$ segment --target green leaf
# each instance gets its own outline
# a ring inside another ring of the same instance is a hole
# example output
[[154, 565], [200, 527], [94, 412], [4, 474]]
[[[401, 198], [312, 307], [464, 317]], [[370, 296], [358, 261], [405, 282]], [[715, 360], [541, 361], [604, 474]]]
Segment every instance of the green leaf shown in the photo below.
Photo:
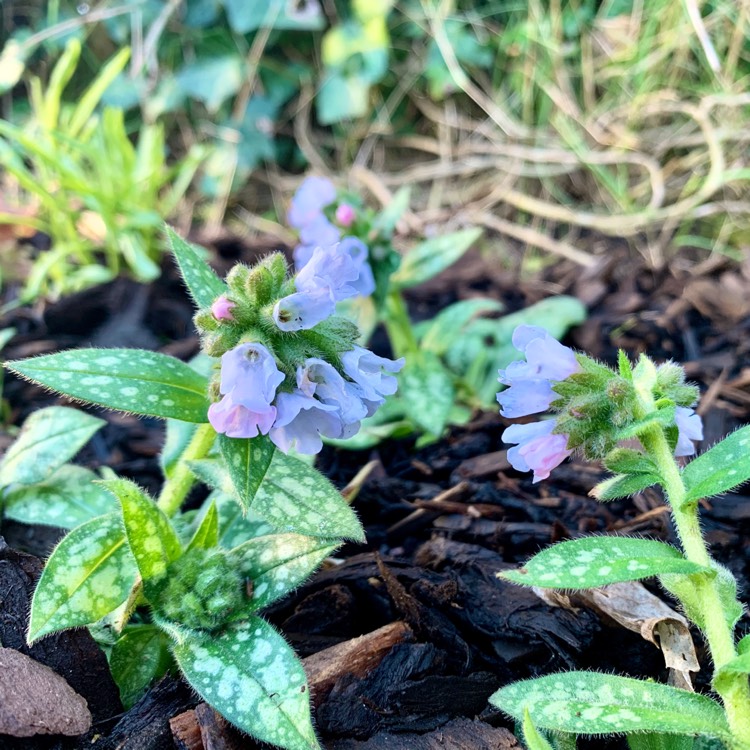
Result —
[[187, 547], [185, 552], [198, 548], [206, 550], [211, 549], [219, 545], [219, 514], [215, 502], [211, 501], [207, 507], [196, 530]]
[[624, 448], [617, 448], [612, 451], [604, 458], [603, 463], [612, 473], [633, 474], [643, 473], [648, 474], [658, 474], [658, 469], [655, 463], [650, 458], [640, 451]]
[[408, 288], [424, 282], [432, 278], [459, 260], [472, 244], [478, 240], [482, 233], [482, 228], [475, 227], [428, 239], [410, 250], [404, 257], [400, 267], [391, 278], [391, 283], [398, 288]]
[[381, 237], [388, 238], [392, 236], [399, 221], [409, 206], [411, 191], [411, 187], [407, 185], [400, 188], [393, 196], [390, 201], [376, 216], [371, 225], [371, 231], [377, 232]]
[[596, 499], [604, 502], [631, 496], [649, 487], [662, 482], [661, 476], [653, 474], [633, 474], [625, 475], [619, 474], [602, 481], [591, 490], [590, 495]]
[[165, 442], [159, 457], [160, 466], [166, 479], [171, 477], [181, 458], [184, 451], [190, 442], [196, 430], [196, 424], [172, 419], [166, 419]]
[[323, 538], [346, 538], [358, 541], [364, 541], [364, 531], [354, 512], [334, 486], [325, 477], [302, 461], [277, 450], [274, 454], [271, 464], [250, 508], [272, 524], [279, 530]]
[[691, 574], [706, 571], [703, 567], [689, 561], [675, 548], [657, 541], [625, 537], [594, 536], [562, 542], [545, 549], [530, 559], [521, 569], [501, 572], [497, 576], [524, 585], [546, 588], [575, 589], [593, 588], [616, 582], [638, 580], [665, 573]]
[[523, 731], [523, 736], [529, 750], [554, 750], [552, 746], [542, 735], [536, 728], [533, 723], [527, 707], [524, 711], [522, 727]]
[[145, 585], [157, 580], [165, 574], [168, 565], [179, 557], [182, 551], [179, 539], [168, 518], [157, 506], [134, 482], [123, 479], [115, 479], [101, 482], [120, 502], [127, 540]]
[[242, 85], [244, 74], [244, 66], [242, 58], [237, 53], [219, 57], [207, 58], [202, 58], [186, 65], [177, 72], [175, 78], [181, 90], [187, 95], [203, 102], [210, 113], [215, 114], [226, 99], [236, 93]]
[[126, 710], [130, 709], [145, 693], [151, 684], [165, 674], [172, 661], [165, 635], [157, 626], [145, 624], [127, 626], [120, 638], [113, 645], [109, 662], [111, 673], [119, 689], [122, 702]]
[[750, 426], [746, 426], [732, 433], [710, 449], [687, 464], [682, 473], [682, 477], [687, 489], [686, 502], [696, 501], [703, 498], [718, 495], [735, 488], [750, 479]]
[[568, 672], [514, 683], [499, 690], [490, 697], [490, 702], [514, 718], [521, 720], [527, 708], [537, 727], [579, 734], [605, 734], [639, 732], [660, 732], [672, 734], [705, 734], [722, 738], [731, 736], [721, 705], [704, 696], [662, 684], [593, 672]]
[[179, 639], [173, 649], [174, 656], [186, 679], [205, 701], [231, 722], [255, 738], [289, 750], [318, 750], [319, 746], [311, 723], [309, 697], [305, 674], [301, 663], [285, 640], [267, 623], [256, 616], [244, 622], [231, 624], [217, 635], [183, 630], [175, 633]]
[[230, 549], [234, 548], [254, 538], [271, 534], [275, 532], [275, 528], [252, 510], [245, 513], [234, 497], [218, 492], [213, 492], [210, 497], [215, 498], [219, 514], [220, 533], [219, 540], [220, 546]]
[[658, 733], [632, 734], [628, 735], [627, 739], [630, 750], [694, 750], [695, 742], [694, 738], [689, 736], [673, 735]]
[[75, 349], [6, 363], [6, 367], [21, 376], [65, 395], [109, 408], [137, 414], [202, 423], [207, 422], [207, 380], [187, 365], [173, 357], [155, 352], [135, 349]]
[[268, 437], [262, 436], [250, 439], [230, 438], [223, 434], [218, 434], [218, 443], [220, 451], [230, 475], [238, 500], [245, 510], [250, 507], [267, 473], [276, 452], [275, 448]]
[[428, 322], [428, 327], [421, 339], [421, 346], [425, 349], [429, 350], [440, 356], [445, 354], [453, 342], [462, 336], [464, 329], [471, 320], [484, 313], [501, 311], [504, 306], [499, 302], [491, 299], [478, 298], [459, 301], [439, 312], [437, 316]]
[[126, 599], [135, 581], [137, 570], [126, 541], [121, 522], [117, 514], [109, 514], [92, 520], [71, 531], [55, 549], [45, 565], [33, 596], [28, 637], [30, 643], [50, 633], [64, 629], [93, 623], [114, 610]]
[[244, 34], [262, 27], [272, 28], [276, 30], [319, 30], [325, 27], [325, 18], [320, 7], [318, 0], [308, 0], [302, 3], [290, 3], [286, 0], [267, 0], [261, 3], [244, 0], [222, 0], [230, 26], [234, 32]]
[[65, 463], [74, 456], [106, 422], [74, 408], [55, 406], [36, 411], [27, 418], [16, 441], [9, 448], [0, 467], [0, 484], [5, 486], [16, 483], [27, 485], [41, 482], [47, 479]]
[[405, 366], [399, 376], [399, 392], [406, 414], [417, 426], [438, 437], [445, 427], [455, 398], [455, 393], [451, 376], [440, 361], [432, 352], [422, 351], [407, 358]]
[[253, 593], [249, 608], [254, 611], [265, 607], [284, 596], [306, 580], [319, 566], [340, 544], [340, 540], [315, 538], [296, 534], [276, 534], [255, 538], [232, 550], [231, 555], [241, 573], [253, 581]]
[[217, 297], [227, 292], [227, 286], [213, 271], [203, 259], [196, 248], [185, 241], [170, 227], [166, 225], [166, 231], [172, 251], [176, 259], [181, 274], [191, 296], [198, 307], [209, 307]]
[[339, 122], [364, 117], [370, 110], [370, 83], [364, 78], [355, 72], [347, 74], [337, 70], [333, 70], [326, 73], [322, 81], [315, 101], [318, 120], [324, 125], [328, 125]]
[[44, 482], [28, 486], [17, 486], [6, 493], [4, 514], [8, 518], [22, 523], [47, 525], [70, 529], [99, 516], [115, 511], [117, 507], [112, 495], [96, 482], [99, 478], [95, 473], [83, 467], [70, 464], [63, 466]]

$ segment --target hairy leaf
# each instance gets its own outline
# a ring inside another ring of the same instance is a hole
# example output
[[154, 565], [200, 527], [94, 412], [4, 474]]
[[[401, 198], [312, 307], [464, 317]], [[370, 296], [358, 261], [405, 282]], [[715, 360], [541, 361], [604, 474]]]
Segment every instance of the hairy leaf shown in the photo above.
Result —
[[730, 733], [723, 710], [719, 704], [705, 696], [662, 684], [591, 672], [568, 672], [514, 683], [499, 690], [490, 697], [490, 702], [519, 721], [527, 708], [536, 725], [541, 728], [581, 734], [602, 734], [644, 732], [661, 732], [671, 734], [704, 734], [726, 739]]
[[677, 573], [690, 574], [705, 571], [702, 567], [689, 561], [675, 548], [660, 542], [635, 538], [594, 536], [562, 542], [545, 549], [530, 559], [521, 569], [501, 572], [498, 576], [526, 586], [536, 586], [544, 588], [577, 589], [592, 588], [616, 582], [637, 580], [667, 573]]
[[267, 437], [261, 436], [251, 439], [231, 438], [219, 433], [218, 438], [219, 448], [229, 473], [239, 501], [245, 509], [250, 507], [267, 473], [276, 452], [275, 447]]
[[179, 631], [180, 638], [173, 650], [176, 661], [190, 684], [203, 699], [236, 726], [259, 740], [290, 750], [318, 750], [319, 746], [311, 723], [309, 697], [304, 670], [301, 663], [287, 643], [268, 623], [256, 616], [247, 621], [231, 624], [218, 634], [207, 634], [195, 631]]
[[591, 490], [590, 495], [598, 500], [604, 502], [631, 496], [649, 487], [662, 482], [661, 477], [655, 474], [637, 474], [619, 474], [602, 481]]
[[218, 546], [219, 538], [219, 516], [215, 501], [211, 501], [205, 510], [198, 526], [186, 549], [188, 551], [198, 548], [207, 550]]
[[523, 736], [529, 750], [554, 750], [552, 746], [536, 728], [533, 723], [530, 715], [528, 709], [524, 709], [524, 713], [522, 726], [523, 732]]
[[155, 352], [135, 349], [76, 349], [7, 363], [7, 367], [17, 374], [60, 393], [85, 401], [118, 410], [163, 418], [172, 418], [188, 422], [206, 423], [207, 419], [207, 381], [186, 364], [172, 357]]
[[120, 519], [117, 514], [109, 514], [94, 519], [78, 527], [66, 536], [55, 549], [45, 565], [33, 596], [28, 637], [29, 644], [47, 634], [67, 628], [93, 623], [114, 610], [125, 600], [136, 579], [136, 565], [128, 547]]
[[409, 358], [399, 378], [399, 394], [408, 417], [417, 425], [431, 434], [438, 436], [444, 431], [455, 396], [455, 392], [451, 375], [436, 356], [430, 352], [424, 351]]
[[75, 455], [106, 422], [81, 411], [70, 407], [54, 406], [42, 409], [31, 414], [26, 420], [16, 441], [8, 448], [0, 468], [0, 485], [6, 486], [13, 483], [29, 485], [44, 481]]
[[166, 231], [170, 244], [181, 274], [191, 296], [198, 307], [209, 307], [217, 297], [227, 292], [227, 286], [213, 271], [201, 257], [197, 249], [181, 238], [171, 227], [167, 226]]

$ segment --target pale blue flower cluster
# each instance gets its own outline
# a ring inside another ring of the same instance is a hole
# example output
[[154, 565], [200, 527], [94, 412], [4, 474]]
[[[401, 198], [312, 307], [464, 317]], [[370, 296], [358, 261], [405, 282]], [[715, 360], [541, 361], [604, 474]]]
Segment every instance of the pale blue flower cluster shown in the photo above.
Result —
[[302, 454], [315, 454], [322, 449], [322, 438], [349, 438], [359, 430], [361, 420], [372, 415], [397, 388], [396, 378], [392, 374], [403, 368], [404, 360], [393, 361], [376, 355], [361, 347], [355, 347], [342, 355], [343, 374], [322, 359], [310, 358], [297, 368], [295, 389], [288, 391], [277, 391], [285, 379], [268, 348], [256, 343], [244, 343], [225, 353], [221, 359], [221, 400], [209, 407], [209, 420], [216, 431], [235, 438], [249, 438], [267, 434], [275, 445], [285, 452], [293, 449]]

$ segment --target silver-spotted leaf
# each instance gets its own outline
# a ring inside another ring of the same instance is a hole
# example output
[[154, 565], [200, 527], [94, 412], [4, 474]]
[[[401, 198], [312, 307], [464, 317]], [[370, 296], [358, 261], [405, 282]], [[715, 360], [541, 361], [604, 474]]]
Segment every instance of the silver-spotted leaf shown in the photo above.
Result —
[[433, 237], [426, 240], [414, 247], [403, 257], [400, 267], [391, 277], [391, 284], [399, 288], [408, 288], [422, 283], [432, 278], [458, 261], [474, 242], [478, 240], [482, 233], [482, 228], [475, 227]]
[[529, 709], [525, 709], [523, 718], [522, 727], [524, 739], [529, 750], [555, 750], [552, 746], [538, 730], [534, 725], [528, 710]]
[[611, 583], [638, 580], [666, 573], [692, 574], [707, 571], [700, 566], [687, 560], [677, 549], [661, 542], [627, 537], [614, 537], [594, 536], [562, 542], [545, 549], [527, 561], [521, 569], [501, 572], [498, 576], [526, 586], [559, 589], [578, 589], [593, 588]]
[[120, 502], [127, 540], [136, 562], [145, 586], [163, 576], [169, 564], [180, 556], [182, 551], [179, 539], [168, 518], [157, 506], [134, 482], [122, 478], [101, 482]]
[[218, 437], [218, 445], [226, 467], [229, 472], [235, 491], [238, 500], [244, 508], [249, 508], [266, 476], [276, 451], [274, 446], [267, 437], [261, 436], [251, 439], [230, 438], [220, 433]]
[[315, 537], [334, 538], [347, 538], [359, 541], [364, 540], [364, 531], [354, 512], [331, 482], [314, 469], [303, 462], [276, 450], [270, 466], [251, 506], [252, 510], [262, 516], [280, 531], [286, 531]]
[[213, 492], [210, 497], [214, 498], [219, 512], [219, 545], [230, 550], [253, 538], [272, 534], [277, 530], [260, 516], [252, 511], [243, 512], [242, 508], [233, 497], [219, 492]]
[[267, 606], [294, 589], [307, 579], [319, 566], [340, 544], [339, 539], [323, 539], [294, 534], [274, 534], [253, 539], [232, 550], [232, 557], [238, 570], [253, 583], [253, 592], [250, 607], [253, 611]]
[[406, 364], [399, 376], [399, 394], [406, 413], [413, 423], [433, 435], [439, 436], [445, 428], [455, 397], [455, 391], [452, 378], [437, 356], [430, 352], [424, 351], [407, 359]]
[[181, 631], [182, 636], [173, 649], [174, 656], [186, 679], [205, 701], [235, 725], [257, 739], [290, 750], [318, 750], [319, 746], [311, 722], [309, 698], [305, 674], [301, 663], [283, 637], [270, 625], [258, 617], [251, 617], [245, 621], [229, 625], [217, 635], [191, 631]]
[[580, 734], [606, 734], [656, 731], [671, 734], [702, 734], [723, 738], [729, 737], [730, 732], [723, 710], [719, 704], [705, 696], [663, 684], [592, 672], [568, 672], [514, 683], [498, 690], [489, 698], [492, 704], [516, 719], [521, 720], [527, 708], [537, 728]]
[[26, 420], [17, 439], [8, 449], [0, 467], [0, 485], [6, 486], [15, 483], [28, 485], [44, 481], [78, 452], [93, 435], [105, 422], [82, 411], [69, 407], [53, 406], [33, 412]]
[[687, 492], [685, 503], [724, 493], [742, 484], [750, 479], [750, 426], [746, 426], [730, 434], [710, 449], [693, 460], [683, 469], [682, 476]]
[[75, 349], [6, 363], [7, 367], [21, 376], [65, 395], [109, 408], [137, 414], [201, 423], [207, 422], [207, 379], [179, 360], [157, 352], [134, 349]]
[[121, 699], [126, 710], [132, 707], [143, 695], [151, 684], [165, 674], [172, 661], [167, 639], [163, 631], [154, 625], [140, 624], [127, 627], [121, 636], [113, 645], [109, 661], [110, 670], [119, 690]]
[[487, 298], [474, 298], [457, 302], [442, 310], [432, 319], [426, 322], [425, 330], [421, 338], [421, 346], [439, 356], [445, 354], [453, 343], [462, 336], [466, 325], [475, 318], [485, 313], [502, 311], [503, 306], [500, 302]]
[[63, 466], [43, 482], [31, 485], [17, 485], [5, 494], [4, 511], [6, 517], [21, 523], [47, 525], [70, 529], [94, 518], [117, 510], [117, 503], [109, 492], [97, 482], [99, 478], [95, 473], [83, 467], [70, 464]]
[[113, 513], [93, 519], [70, 532], [53, 551], [42, 572], [33, 596], [28, 637], [30, 643], [47, 634], [68, 628], [94, 623], [117, 608], [127, 597], [135, 581], [137, 572], [135, 562], [128, 547], [119, 515]]
[[170, 244], [181, 274], [191, 296], [198, 307], [209, 307], [217, 297], [227, 292], [227, 286], [212, 270], [194, 247], [181, 238], [171, 227], [167, 226], [166, 231]]

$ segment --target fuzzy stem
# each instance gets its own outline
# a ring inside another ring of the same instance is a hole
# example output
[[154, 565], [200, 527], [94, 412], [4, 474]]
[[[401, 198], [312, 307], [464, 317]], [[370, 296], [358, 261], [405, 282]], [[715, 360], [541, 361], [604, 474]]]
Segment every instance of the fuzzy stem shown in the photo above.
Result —
[[[662, 428], [654, 425], [641, 436], [642, 443], [659, 468], [677, 532], [686, 558], [704, 567], [713, 568], [714, 564], [700, 529], [697, 501], [685, 503], [686, 490], [681, 473]], [[702, 601], [703, 631], [714, 662], [715, 675], [723, 665], [737, 656], [733, 630], [728, 624], [718, 587], [717, 578], [697, 575], [693, 579], [698, 598]], [[722, 699], [734, 740], [733, 750], [750, 750], [750, 688], [747, 675], [739, 674], [722, 680], [722, 689], [716, 688]]]
[[182, 453], [173, 473], [165, 482], [163, 486], [157, 502], [158, 507], [169, 517], [173, 516], [180, 508], [195, 481], [195, 477], [189, 468], [187, 462], [205, 457], [211, 448], [216, 438], [216, 432], [210, 424], [206, 423], [198, 426], [192, 438]]

